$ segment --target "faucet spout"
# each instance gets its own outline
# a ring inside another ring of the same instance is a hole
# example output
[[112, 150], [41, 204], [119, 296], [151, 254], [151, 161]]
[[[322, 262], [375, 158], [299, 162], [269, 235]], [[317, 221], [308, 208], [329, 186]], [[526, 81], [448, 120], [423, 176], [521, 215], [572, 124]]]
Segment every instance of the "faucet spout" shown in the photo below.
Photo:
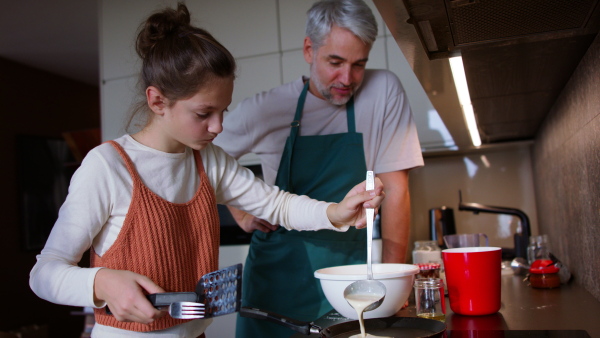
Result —
[[459, 204], [458, 209], [461, 211], [470, 211], [477, 215], [479, 212], [511, 215], [519, 217], [521, 224], [521, 233], [515, 233], [514, 238], [515, 251], [514, 253], [516, 257], [521, 257], [527, 259], [527, 249], [529, 238], [531, 235], [531, 231], [529, 219], [525, 212], [520, 209], [485, 205], [477, 203], [466, 203], [462, 202], [462, 195], [459, 189]]

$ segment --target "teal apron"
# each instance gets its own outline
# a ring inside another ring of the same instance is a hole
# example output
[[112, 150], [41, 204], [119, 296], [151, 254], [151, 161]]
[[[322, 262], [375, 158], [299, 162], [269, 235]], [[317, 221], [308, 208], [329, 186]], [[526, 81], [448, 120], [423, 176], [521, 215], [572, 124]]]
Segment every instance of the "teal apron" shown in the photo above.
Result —
[[[242, 305], [272, 311], [301, 321], [313, 321], [333, 309], [322, 292], [318, 279], [314, 277], [314, 270], [332, 266], [364, 263], [366, 259], [366, 231], [352, 228], [343, 233], [329, 230], [313, 231], [290, 231], [281, 227], [274, 232], [266, 233], [255, 231], [252, 237], [249, 253], [244, 268], [243, 280]], [[315, 199], [333, 202], [340, 202], [352, 187], [365, 179], [366, 169], [362, 135], [355, 130], [353, 97], [346, 103], [348, 133], [310, 136], [299, 136], [300, 121], [308, 87], [308, 80], [299, 98], [294, 119], [282, 156], [275, 184], [282, 189], [297, 194], [307, 195]], [[262, 320], [238, 317], [235, 337], [266, 338], [291, 337], [295, 332], [282, 326]]]

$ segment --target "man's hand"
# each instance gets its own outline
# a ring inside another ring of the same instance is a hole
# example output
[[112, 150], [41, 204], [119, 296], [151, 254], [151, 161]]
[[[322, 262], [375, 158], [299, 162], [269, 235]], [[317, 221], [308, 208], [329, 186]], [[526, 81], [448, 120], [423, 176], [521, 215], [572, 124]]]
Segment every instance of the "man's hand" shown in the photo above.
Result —
[[238, 209], [228, 206], [227, 207], [238, 225], [247, 233], [251, 233], [257, 230], [267, 233], [277, 230], [277, 228], [280, 226], [271, 224], [265, 220], [256, 217], [252, 215]]

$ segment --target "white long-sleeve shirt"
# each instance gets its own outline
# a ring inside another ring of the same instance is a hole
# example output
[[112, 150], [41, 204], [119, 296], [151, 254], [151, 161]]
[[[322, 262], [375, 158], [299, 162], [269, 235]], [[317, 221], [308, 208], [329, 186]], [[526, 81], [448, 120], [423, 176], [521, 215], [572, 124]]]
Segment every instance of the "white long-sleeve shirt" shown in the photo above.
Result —
[[[132, 191], [132, 179], [121, 158], [111, 144], [103, 144], [90, 151], [72, 178], [67, 198], [60, 210], [58, 218], [30, 276], [30, 286], [39, 297], [58, 304], [87, 307], [101, 307], [106, 304], [94, 304], [93, 289], [95, 275], [100, 268], [84, 268], [77, 266], [83, 255], [92, 245], [96, 253], [102, 256], [112, 245], [119, 234], [130, 204]], [[251, 171], [241, 166], [217, 146], [210, 144], [200, 152], [205, 170], [219, 204], [228, 204], [267, 220], [273, 224], [280, 224], [289, 229], [307, 230], [328, 229], [344, 232], [347, 228], [336, 228], [328, 220], [326, 212], [329, 203], [316, 201], [304, 196], [298, 196], [286, 193], [255, 178]], [[185, 203], [194, 196], [200, 181], [192, 151], [189, 147], [184, 153], [165, 153], [140, 144], [128, 135], [114, 140], [122, 146], [135, 165], [144, 184], [161, 197], [173, 203]], [[154, 332], [166, 337], [196, 336], [202, 333], [210, 321], [196, 320], [169, 329]], [[96, 324], [93, 337], [112, 336], [119, 330], [119, 334], [139, 335], [139, 333], [120, 330]]]

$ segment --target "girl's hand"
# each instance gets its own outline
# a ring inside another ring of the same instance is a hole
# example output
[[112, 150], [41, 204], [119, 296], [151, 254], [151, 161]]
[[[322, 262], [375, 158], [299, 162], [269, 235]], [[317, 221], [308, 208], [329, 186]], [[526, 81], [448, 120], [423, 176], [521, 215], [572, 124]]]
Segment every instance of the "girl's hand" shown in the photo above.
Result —
[[148, 324], [165, 315], [167, 313], [154, 308], [146, 298], [146, 294], [166, 292], [162, 288], [157, 285], [148, 278], [144, 276], [130, 271], [106, 269], [100, 269], [96, 275], [94, 283], [94, 296], [96, 302], [104, 301], [110, 309], [113, 315], [117, 320], [125, 322], [136, 322]]
[[330, 221], [334, 226], [339, 227], [348, 225], [360, 228], [366, 227], [366, 215], [365, 208], [374, 208], [376, 212], [385, 196], [383, 189], [383, 185], [380, 179], [375, 177], [375, 190], [365, 191], [366, 187], [366, 180], [357, 185], [349, 192], [339, 204], [333, 204], [328, 207], [327, 211], [327, 215]]

